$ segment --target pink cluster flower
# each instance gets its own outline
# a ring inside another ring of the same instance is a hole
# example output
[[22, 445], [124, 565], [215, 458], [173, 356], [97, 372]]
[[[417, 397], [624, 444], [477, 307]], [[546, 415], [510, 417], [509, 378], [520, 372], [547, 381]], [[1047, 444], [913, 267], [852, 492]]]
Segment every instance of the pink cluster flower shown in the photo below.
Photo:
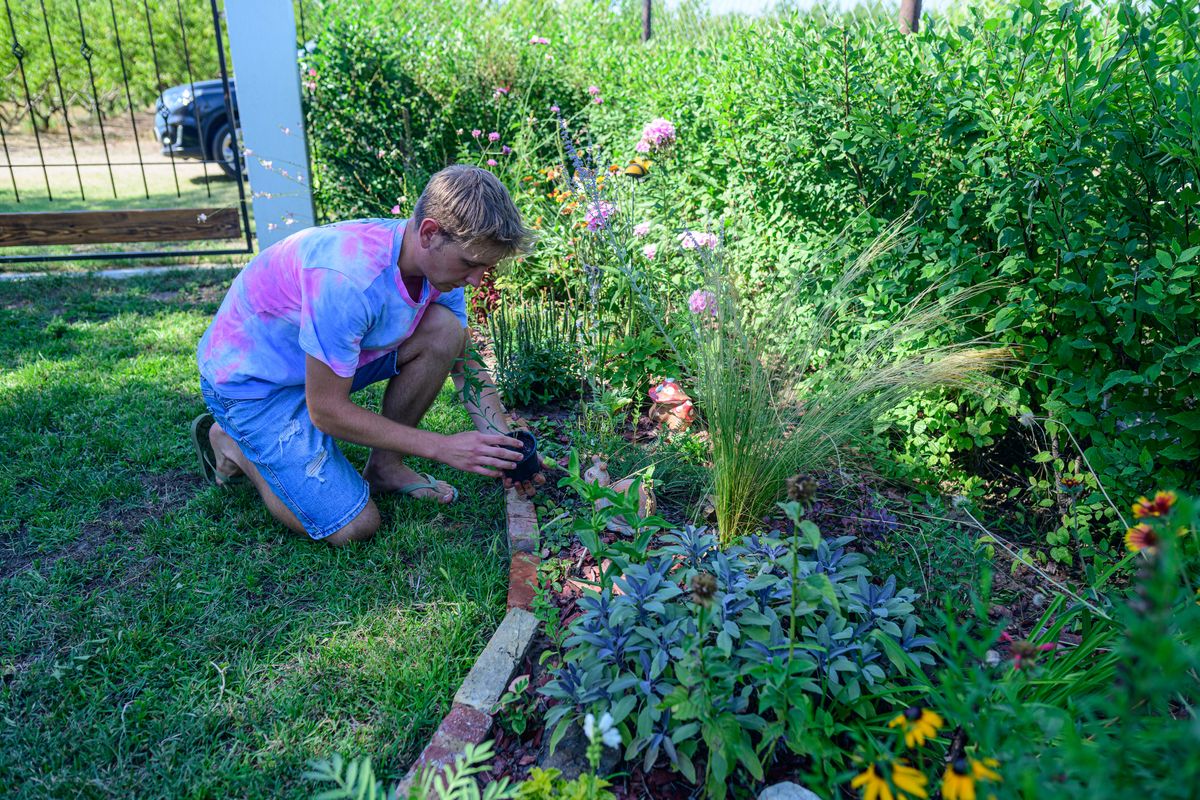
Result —
[[556, 105], [551, 105], [549, 109], [551, 113], [556, 114], [560, 113], [560, 107]]
[[501, 147], [501, 153], [504, 155], [508, 155], [512, 153], [512, 148], [506, 144]]
[[400, 205], [396, 204], [390, 210], [393, 215], [400, 215], [401, 211]]
[[550, 41], [547, 37], [535, 36], [530, 38], [529, 43], [533, 45], [550, 45]]
[[644, 127], [640, 140], [635, 148], [638, 152], [645, 153], [666, 149], [676, 141], [676, 130], [674, 125], [668, 120], [661, 118], [656, 118]]
[[483, 133], [481, 129], [474, 129], [470, 132], [473, 138], [479, 138]]
[[636, 237], [642, 238], [648, 235], [651, 225], [649, 221], [636, 224], [633, 228], [633, 232]]
[[489, 142], [497, 142], [501, 138], [499, 132], [490, 132], [487, 136]]
[[615, 205], [606, 201], [601, 200], [594, 203], [589, 204], [585, 212], [585, 219], [588, 230], [593, 231], [606, 227], [607, 220], [617, 212]]
[[487, 159], [486, 164], [491, 167], [497, 166], [498, 162], [494, 159], [491, 158]]
[[719, 244], [719, 239], [714, 233], [686, 231], [679, 235], [679, 239], [681, 247], [686, 250], [694, 250], [700, 248], [706, 248], [710, 250], [715, 250]]
[[688, 305], [692, 313], [697, 314], [701, 314], [706, 312], [715, 317], [717, 313], [716, 295], [711, 291], [699, 290], [695, 290], [689, 298]]
[[645, 258], [649, 260], [655, 259], [657, 252], [657, 247], [653, 244], [647, 244], [642, 249], [642, 253]]
[[599, 95], [600, 91], [599, 87], [595, 86], [596, 85], [592, 85], [587, 88], [587, 92], [594, 97]]
[[509, 87], [503, 86], [498, 86], [494, 88], [493, 99], [498, 99], [509, 94]]

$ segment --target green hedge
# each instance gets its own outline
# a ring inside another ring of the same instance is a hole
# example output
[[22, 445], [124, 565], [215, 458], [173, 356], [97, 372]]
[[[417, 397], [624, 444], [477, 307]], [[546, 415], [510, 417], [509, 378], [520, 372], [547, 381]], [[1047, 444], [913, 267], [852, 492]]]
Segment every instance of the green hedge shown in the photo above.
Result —
[[[890, 16], [811, 14], [781, 18], [710, 20], [688, 8], [657, 21], [655, 39], [642, 45], [635, 5], [613, 11], [587, 2], [331, 5], [311, 61], [319, 76], [308, 106], [318, 201], [325, 218], [386, 213], [401, 197], [410, 204], [426, 175], [451, 160], [483, 160], [468, 131], [494, 130], [523, 146], [496, 167], [533, 215], [542, 213], [536, 170], [556, 159], [552, 120], [541, 119], [552, 101], [616, 157], [628, 158], [646, 120], [663, 115], [679, 127], [677, 212], [685, 224], [720, 220], [746, 295], [790, 290], [803, 275], [830, 281], [842, 270], [842, 256], [886, 222], [915, 209], [913, 243], [862, 286], [863, 306], [881, 321], [931, 283], [951, 289], [990, 280], [999, 285], [977, 305], [984, 321], [973, 332], [1018, 347], [1023, 363], [1012, 375], [1007, 402], [923, 399], [896, 413], [895, 453], [923, 469], [971, 466], [981, 452], [994, 461], [1017, 437], [1013, 412], [1024, 408], [1059, 421], [1081, 440], [1093, 468], [1129, 492], [1170, 484], [1195, 487], [1200, 456], [1200, 309], [1195, 275], [1200, 264], [1200, 100], [1196, 7], [1176, 0], [1147, 6], [1022, 2], [966, 12], [959, 19], [928, 17], [919, 36], [900, 36]], [[513, 289], [557, 288], [567, 262], [551, 248], [506, 278]], [[590, 103], [586, 87], [599, 86], [604, 104]], [[535, 34], [552, 39], [548, 48], [528, 44]]]

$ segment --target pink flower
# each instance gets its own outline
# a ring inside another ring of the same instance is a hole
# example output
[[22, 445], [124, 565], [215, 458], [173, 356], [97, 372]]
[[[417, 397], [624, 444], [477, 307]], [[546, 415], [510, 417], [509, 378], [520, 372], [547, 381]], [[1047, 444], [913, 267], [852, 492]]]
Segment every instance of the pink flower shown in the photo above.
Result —
[[598, 105], [603, 104], [603, 100], [600, 96], [596, 96], [593, 98], [593, 102]]
[[474, 129], [470, 132], [473, 138], [478, 138], [483, 134], [482, 130], [478, 129]]
[[305, 88], [311, 91], [315, 91], [317, 87], [316, 81], [305, 81], [304, 84]]
[[487, 165], [492, 167], [497, 166], [498, 162], [494, 159], [489, 158], [486, 162]]
[[633, 227], [633, 232], [636, 237], [641, 238], [647, 236], [651, 227], [651, 223], [647, 221], [637, 224]]
[[636, 148], [638, 152], [645, 152], [656, 151], [667, 148], [676, 141], [676, 130], [674, 125], [666, 119], [656, 118], [644, 127], [641, 138]]
[[487, 136], [489, 142], [497, 142], [501, 138], [499, 132], [490, 132]]
[[706, 248], [711, 250], [715, 250], [719, 244], [719, 239], [714, 233], [686, 231], [678, 236], [682, 248], [686, 250], [694, 250], [700, 248]]
[[707, 311], [711, 316], [715, 317], [717, 313], [716, 298], [714, 293], [710, 291], [696, 290], [691, 295], [688, 302], [689, 308], [693, 314], [700, 314]]
[[585, 212], [585, 220], [589, 231], [594, 231], [606, 227], [607, 221], [616, 211], [615, 205], [609, 202], [601, 200], [597, 202], [589, 204]]
[[494, 88], [493, 99], [498, 99], [509, 94], [509, 87], [498, 86]]
[[556, 114], [560, 113], [560, 107], [556, 105], [552, 105], [549, 109], [551, 113]]
[[391, 213], [394, 215], [398, 215], [401, 213], [401, 209], [398, 204], [391, 207]]
[[512, 153], [512, 148], [506, 144], [501, 147], [501, 153], [504, 155], [508, 155]]
[[310, 67], [307, 72], [309, 76], [314, 78], [317, 77], [317, 73], [315, 69]]
[[657, 250], [656, 245], [652, 244], [647, 244], [642, 249], [642, 253], [645, 258], [652, 261], [656, 256]]
[[535, 45], [550, 45], [550, 41], [547, 37], [534, 36], [529, 41], [530, 44]]
[[592, 85], [587, 88], [587, 92], [594, 97], [600, 93], [600, 89], [594, 85]]

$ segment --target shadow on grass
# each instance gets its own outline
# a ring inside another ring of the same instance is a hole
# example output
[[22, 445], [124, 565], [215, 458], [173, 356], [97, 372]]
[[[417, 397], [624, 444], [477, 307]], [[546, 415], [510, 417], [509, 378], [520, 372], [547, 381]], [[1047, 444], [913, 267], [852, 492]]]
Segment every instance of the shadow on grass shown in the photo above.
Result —
[[[502, 532], [504, 497], [495, 483], [436, 465], [417, 465], [458, 483], [465, 500], [449, 508], [382, 497], [384, 528], [373, 543], [337, 552], [288, 533], [271, 520], [251, 490], [210, 488], [198, 478], [186, 426], [200, 408], [193, 349], [231, 275], [204, 273], [112, 284], [91, 279], [0, 285], [0, 448], [8, 457], [0, 468], [0, 632], [0, 715], [16, 723], [0, 726], [0, 784], [21, 797], [106, 796], [309, 796], [299, 777], [307, 759], [337, 752], [373, 755], [384, 775], [401, 774], [438, 723], [461, 679], [503, 613], [506, 574]], [[467, 416], [444, 390], [426, 422], [448, 432], [468, 427]], [[61, 336], [46, 334], [56, 319]], [[362, 448], [347, 448], [360, 463]]]

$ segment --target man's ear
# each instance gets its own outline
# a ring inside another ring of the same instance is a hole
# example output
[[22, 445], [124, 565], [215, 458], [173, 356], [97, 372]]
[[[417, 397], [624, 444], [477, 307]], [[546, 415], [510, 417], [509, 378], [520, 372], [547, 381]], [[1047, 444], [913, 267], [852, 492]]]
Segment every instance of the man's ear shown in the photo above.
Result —
[[443, 234], [443, 230], [440, 224], [436, 220], [426, 217], [421, 220], [418, 226], [419, 239], [423, 248], [428, 249], [433, 245], [433, 241], [439, 234]]

